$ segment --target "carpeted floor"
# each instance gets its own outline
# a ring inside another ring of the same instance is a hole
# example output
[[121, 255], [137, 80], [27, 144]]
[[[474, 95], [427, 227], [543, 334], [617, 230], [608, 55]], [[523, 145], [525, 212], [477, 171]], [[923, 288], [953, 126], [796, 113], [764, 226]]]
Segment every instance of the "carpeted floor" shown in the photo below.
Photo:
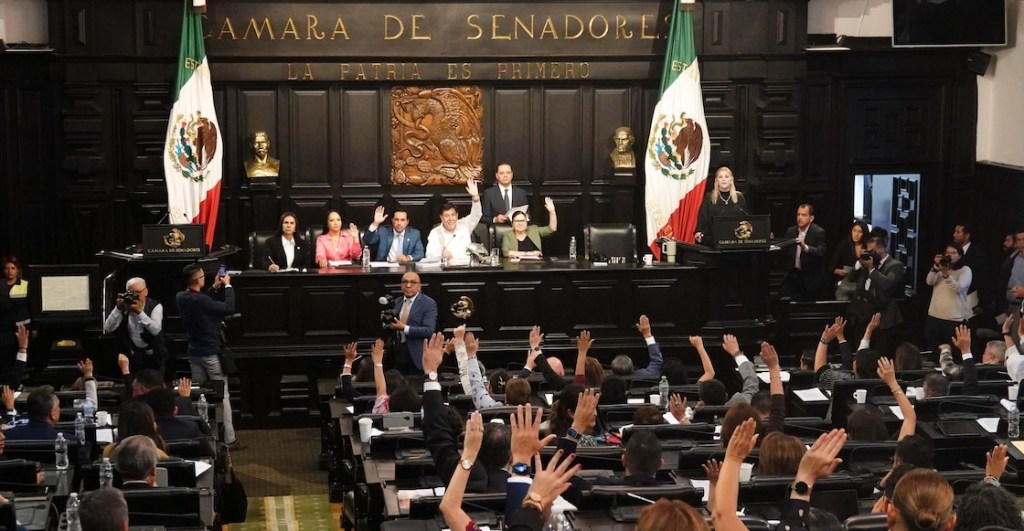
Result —
[[251, 498], [246, 523], [228, 525], [228, 531], [335, 531], [339, 529], [340, 504], [329, 504], [327, 495], [300, 495], [296, 496], [280, 496], [260, 498]]
[[317, 469], [320, 452], [320, 431], [316, 427], [303, 429], [239, 430], [236, 439], [246, 445], [246, 449], [231, 453], [234, 469], [244, 485], [249, 499], [254, 500], [270, 496], [306, 495], [321, 494], [326, 501], [327, 491], [327, 472]]

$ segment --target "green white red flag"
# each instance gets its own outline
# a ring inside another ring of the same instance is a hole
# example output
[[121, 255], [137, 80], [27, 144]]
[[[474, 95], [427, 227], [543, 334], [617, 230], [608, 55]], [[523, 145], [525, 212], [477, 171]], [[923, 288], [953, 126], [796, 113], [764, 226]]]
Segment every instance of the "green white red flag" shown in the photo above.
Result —
[[660, 249], [655, 240], [661, 237], [670, 237], [677, 240], [692, 242], [697, 216], [702, 200], [710, 162], [710, 141], [705, 119], [699, 72], [693, 34], [693, 19], [691, 11], [674, 9], [661, 85], [661, 97], [654, 111], [645, 158], [645, 203], [647, 214], [647, 242], [655, 255], [660, 257]]
[[218, 210], [222, 173], [222, 140], [215, 111], [209, 66], [205, 51], [201, 16], [192, 6], [192, 0], [183, 0], [184, 11], [177, 77], [174, 94], [174, 102], [169, 120], [164, 161], [164, 168], [168, 194], [168, 212], [172, 223], [205, 223], [205, 244], [212, 246]]

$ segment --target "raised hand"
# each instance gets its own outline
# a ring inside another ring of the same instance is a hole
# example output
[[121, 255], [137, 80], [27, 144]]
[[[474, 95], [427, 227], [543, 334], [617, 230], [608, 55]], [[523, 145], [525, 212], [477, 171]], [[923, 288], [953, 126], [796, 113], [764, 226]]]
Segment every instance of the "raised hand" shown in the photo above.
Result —
[[190, 378], [183, 377], [178, 379], [178, 395], [182, 397], [189, 397], [191, 393], [192, 382]]
[[880, 326], [881, 314], [876, 312], [872, 317], [867, 326], [867, 330], [872, 332]]
[[838, 429], [822, 435], [818, 439], [804, 455], [800, 462], [796, 476], [797, 480], [812, 484], [818, 479], [825, 477], [832, 473], [843, 460], [836, 457], [847, 440], [846, 430]]
[[718, 481], [721, 468], [721, 463], [714, 459], [710, 459], [705, 464], [701, 466], [705, 473], [707, 478], [712, 485], [716, 484]]
[[779, 359], [775, 348], [767, 342], [761, 344], [760, 355], [765, 364], [770, 370], [779, 368]]
[[582, 331], [577, 339], [577, 348], [578, 352], [584, 355], [588, 352], [591, 347], [593, 343], [590, 332], [586, 330]]
[[345, 364], [351, 366], [354, 360], [357, 355], [357, 342], [351, 342], [344, 347], [344, 352]]
[[845, 327], [847, 323], [845, 319], [841, 316], [837, 316], [835, 320], [834, 325], [832, 325], [836, 327], [836, 336], [841, 342], [845, 340]]
[[93, 377], [93, 363], [90, 358], [86, 358], [77, 362], [77, 366], [80, 371], [85, 378], [89, 378]]
[[473, 179], [468, 179], [466, 187], [467, 193], [475, 200], [479, 197], [478, 186], [477, 181]]
[[128, 358], [124, 353], [118, 354], [117, 363], [122, 374], [122, 375], [126, 375], [130, 373], [129, 366], [130, 363]]
[[532, 406], [518, 405], [516, 413], [510, 415], [511, 435], [511, 452], [513, 463], [529, 463], [530, 456], [539, 453], [540, 449], [556, 439], [556, 434], [551, 434], [542, 439], [538, 438], [543, 414], [543, 409], [538, 408], [535, 414]]
[[434, 372], [440, 367], [443, 358], [444, 336], [439, 332], [432, 335], [428, 340], [424, 338], [423, 360], [422, 358], [423, 369], [425, 373]]
[[726, 459], [732, 459], [741, 462], [747, 457], [755, 446], [759, 435], [756, 432], [756, 426], [754, 418], [748, 418], [735, 430], [729, 442], [726, 453]]
[[704, 345], [702, 336], [697, 335], [693, 335], [688, 337], [690, 345], [697, 348], [702, 348]]
[[453, 329], [453, 334], [456, 341], [463, 341], [466, 331], [466, 326], [463, 324]]
[[823, 341], [830, 342], [836, 338], [838, 334], [838, 327], [834, 324], [826, 325], [822, 333], [821, 338]]
[[379, 206], [374, 210], [373, 225], [378, 226], [384, 222], [388, 216], [385, 212], [384, 206]]
[[2, 385], [4, 386], [0, 386], [0, 401], [2, 401], [5, 407], [6, 411], [10, 411], [14, 409], [15, 397], [12, 388], [6, 385]]
[[991, 452], [986, 453], [986, 476], [991, 476], [997, 480], [1001, 478], [1006, 467], [1009, 459], [1007, 455], [1007, 446], [1001, 444], [995, 446]]
[[955, 334], [952, 340], [961, 353], [971, 352], [971, 333], [969, 328], [964, 325], [959, 325], [955, 330]]
[[645, 339], [652, 336], [651, 327], [649, 319], [646, 315], [641, 315], [637, 324], [635, 325], [637, 330], [640, 332]]
[[892, 363], [888, 358], [880, 357], [878, 360], [878, 364], [877, 373], [880, 379], [891, 389], [897, 386], [896, 378], [894, 368]]
[[723, 337], [723, 342], [722, 346], [724, 350], [732, 356], [737, 356], [741, 352], [739, 346], [737, 338], [733, 335], [729, 334], [725, 334]]
[[669, 406], [669, 410], [673, 417], [681, 424], [690, 424], [690, 420], [686, 417], [687, 400], [684, 396], [682, 399], [678, 393], [674, 393], [670, 395]]
[[355, 239], [358, 243], [359, 239], [359, 230], [357, 226], [353, 223], [350, 223], [349, 228], [349, 232], [353, 239]]
[[371, 353], [372, 358], [374, 365], [383, 363], [384, 349], [384, 343], [382, 339], [377, 339], [374, 343]]
[[570, 466], [576, 456], [572, 455], [562, 458], [563, 450], [557, 450], [545, 469], [539, 453], [534, 455], [536, 474], [526, 496], [530, 497], [532, 493], [540, 496], [541, 504], [545, 511], [549, 509], [554, 500], [571, 486], [568, 480], [580, 470], [581, 465]]
[[24, 324], [18, 324], [15, 333], [19, 350], [27, 350], [29, 342], [29, 338], [30, 334]]
[[538, 326], [533, 326], [529, 334], [529, 344], [531, 349], [538, 349], [543, 340], [544, 336], [541, 332], [541, 328]]
[[572, 427], [582, 434], [588, 432], [596, 425], [597, 409], [600, 394], [589, 388], [579, 395], [576, 410], [575, 408]]
[[475, 461], [481, 447], [484, 431], [482, 418], [479, 412], [475, 411], [471, 413], [465, 427], [466, 431], [464, 439], [462, 458], [466, 460]]
[[466, 332], [464, 339], [468, 357], [475, 357], [478, 351], [479, 347], [479, 341], [477, 340], [472, 332]]
[[544, 202], [545, 209], [549, 212], [554, 212], [555, 210], [555, 206], [553, 200], [549, 197], [545, 197]]

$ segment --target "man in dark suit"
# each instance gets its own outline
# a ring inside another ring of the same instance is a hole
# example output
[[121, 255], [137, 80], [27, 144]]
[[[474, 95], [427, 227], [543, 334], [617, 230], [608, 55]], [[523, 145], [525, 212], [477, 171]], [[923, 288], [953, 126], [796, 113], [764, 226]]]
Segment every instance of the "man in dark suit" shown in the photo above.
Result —
[[115, 466], [122, 478], [121, 490], [133, 490], [148, 489], [156, 486], [156, 467], [158, 460], [157, 449], [153, 440], [146, 435], [135, 435], [126, 438], [119, 443], [115, 455]]
[[60, 407], [59, 400], [52, 387], [47, 384], [34, 390], [29, 394], [26, 404], [26, 408], [29, 419], [28, 424], [20, 424], [13, 428], [7, 429], [4, 433], [8, 440], [54, 440], [57, 436], [56, 424], [60, 417]]
[[402, 275], [401, 286], [403, 296], [395, 301], [394, 311], [398, 317], [391, 325], [392, 329], [398, 331], [400, 336], [395, 365], [404, 374], [416, 374], [422, 371], [423, 341], [434, 333], [437, 319], [437, 306], [435, 301], [421, 292], [421, 284], [419, 275], [411, 271]]
[[482, 198], [482, 221], [487, 225], [508, 223], [510, 221], [506, 215], [512, 208], [529, 205], [529, 197], [525, 191], [512, 185], [513, 173], [511, 166], [506, 163], [498, 164], [495, 176], [496, 184], [484, 191]]
[[[145, 396], [145, 400], [153, 410], [159, 433], [165, 441], [199, 441], [198, 455], [214, 457], [216, 453], [211, 441], [203, 436], [198, 419], [178, 418], [179, 411], [176, 405], [177, 394], [171, 389], [163, 387], [150, 390]], [[192, 455], [180, 455], [180, 457], [195, 457]]]
[[980, 308], [988, 308], [991, 300], [990, 290], [986, 289], [990, 276], [988, 260], [983, 249], [979, 246], [974, 246], [972, 240], [973, 230], [969, 224], [963, 223], [955, 225], [952, 237], [953, 241], [963, 249], [964, 253], [959, 261], [970, 268], [972, 275], [972, 282], [968, 289], [967, 300], [972, 316], [970, 320], [972, 329], [991, 327], [991, 317], [985, 318], [985, 322], [981, 321]]
[[887, 240], [879, 236], [873, 236], [866, 242], [866, 251], [860, 259], [853, 273], [858, 284], [857, 290], [847, 311], [847, 318], [850, 328], [849, 337], [862, 337], [864, 330], [874, 313], [880, 313], [881, 321], [873, 336], [872, 347], [883, 355], [891, 355], [894, 351], [897, 327], [904, 322], [897, 301], [903, 293], [904, 264], [889, 255], [886, 250]]
[[797, 208], [796, 225], [789, 228], [783, 240], [795, 240], [795, 245], [788, 247], [784, 257], [789, 268], [781, 288], [782, 295], [800, 301], [814, 300], [821, 294], [825, 281], [824, 261], [826, 254], [826, 239], [825, 230], [814, 223], [814, 208], [809, 204], [802, 204]]
[[392, 213], [392, 225], [381, 225], [387, 217], [383, 206], [378, 206], [375, 211], [373, 221], [363, 239], [365, 245], [375, 246], [374, 261], [401, 262], [418, 261], [423, 258], [425, 252], [420, 233], [417, 229], [409, 227], [409, 216], [406, 210], [399, 208]]

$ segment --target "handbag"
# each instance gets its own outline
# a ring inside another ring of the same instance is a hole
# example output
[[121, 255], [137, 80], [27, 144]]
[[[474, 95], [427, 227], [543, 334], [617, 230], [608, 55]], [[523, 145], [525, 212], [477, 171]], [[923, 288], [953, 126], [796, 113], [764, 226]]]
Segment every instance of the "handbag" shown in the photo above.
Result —
[[231, 461], [230, 452], [226, 445], [221, 444], [215, 481], [215, 507], [222, 523], [238, 523], [245, 522], [248, 508], [248, 499], [243, 484], [234, 473]]

